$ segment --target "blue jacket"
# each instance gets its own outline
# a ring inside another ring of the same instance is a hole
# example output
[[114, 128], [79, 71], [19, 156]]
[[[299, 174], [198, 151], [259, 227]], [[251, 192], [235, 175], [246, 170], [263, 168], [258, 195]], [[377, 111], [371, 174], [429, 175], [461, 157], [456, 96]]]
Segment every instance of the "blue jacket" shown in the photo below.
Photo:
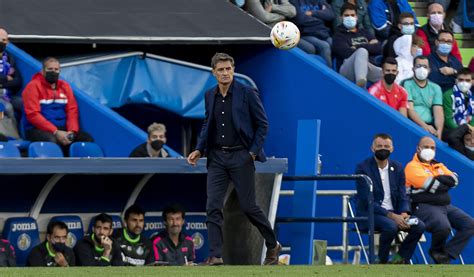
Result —
[[[404, 168], [400, 162], [389, 160], [388, 170], [389, 174], [389, 181], [391, 193], [391, 198], [395, 213], [407, 212], [410, 211], [408, 198], [406, 193]], [[364, 174], [370, 177], [373, 183], [374, 203], [374, 214], [387, 215], [388, 211], [381, 206], [384, 198], [384, 191], [378, 167], [374, 157], [372, 156], [357, 165], [355, 173], [358, 174]], [[365, 182], [358, 180], [357, 183], [357, 214], [362, 216], [368, 214], [368, 199], [369, 191]]]
[[[384, 29], [389, 26], [388, 22], [394, 23], [398, 22], [398, 18], [393, 18], [393, 13], [390, 8], [390, 6], [385, 2], [388, 0], [371, 0], [368, 4], [368, 10], [371, 21], [373, 26], [376, 30], [380, 30]], [[409, 4], [407, 0], [396, 0], [400, 13], [407, 12], [411, 13], [415, 18], [415, 24], [419, 25], [417, 20], [416, 15]]]
[[[256, 154], [256, 160], [263, 162], [267, 160], [263, 150], [263, 146], [268, 130], [268, 122], [267, 117], [257, 91], [253, 88], [242, 84], [234, 80], [229, 89], [232, 94], [232, 117], [234, 126], [242, 142], [249, 152]], [[213, 116], [214, 110], [215, 96], [218, 91], [218, 85], [205, 92], [205, 119], [197, 143], [196, 150], [206, 154], [213, 148], [208, 143], [212, 135], [209, 127], [215, 125]]]
[[429, 80], [437, 84], [441, 87], [442, 91], [444, 92], [449, 89], [452, 88], [455, 83], [456, 75], [450, 75], [448, 76], [444, 75], [440, 72], [440, 68], [445, 67], [452, 67], [457, 71], [462, 70], [463, 66], [459, 60], [451, 54], [448, 57], [448, 62], [446, 63], [440, 59], [436, 51], [433, 51], [428, 57], [431, 70], [428, 77]]
[[[325, 40], [331, 36], [330, 29], [326, 27], [325, 22], [330, 22], [335, 19], [335, 15], [330, 5], [324, 0], [290, 0], [290, 3], [296, 7], [297, 14], [292, 20], [298, 27], [300, 31], [302, 36], [314, 36], [320, 39]], [[307, 11], [311, 11], [313, 15], [309, 16], [304, 13]], [[327, 7], [323, 11], [323, 6]]]

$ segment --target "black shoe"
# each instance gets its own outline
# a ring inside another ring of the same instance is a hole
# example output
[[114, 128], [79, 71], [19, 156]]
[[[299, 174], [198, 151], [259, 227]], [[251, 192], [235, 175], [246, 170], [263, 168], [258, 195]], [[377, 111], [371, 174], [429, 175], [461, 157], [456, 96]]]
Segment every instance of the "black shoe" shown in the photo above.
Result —
[[223, 265], [224, 263], [222, 258], [216, 257], [209, 257], [209, 258], [204, 261], [204, 262], [199, 264], [199, 265], [206, 266], [216, 266]]
[[448, 254], [444, 252], [438, 251], [429, 250], [429, 254], [433, 260], [436, 264], [450, 264], [451, 261], [449, 256]]

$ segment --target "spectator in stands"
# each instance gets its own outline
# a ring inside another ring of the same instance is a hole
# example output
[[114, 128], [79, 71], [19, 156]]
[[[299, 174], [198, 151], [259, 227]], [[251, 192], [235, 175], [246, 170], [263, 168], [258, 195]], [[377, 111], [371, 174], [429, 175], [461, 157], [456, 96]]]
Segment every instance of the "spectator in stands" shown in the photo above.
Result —
[[298, 26], [301, 34], [301, 39], [298, 45], [299, 48], [310, 54], [316, 54], [322, 56], [328, 66], [332, 68], [331, 48], [332, 40], [330, 30], [325, 24], [329, 23], [334, 20], [335, 16], [331, 6], [324, 0], [290, 0], [290, 3], [296, 7], [296, 15], [293, 19], [294, 23]]
[[468, 67], [471, 72], [474, 72], [474, 57], [472, 57]]
[[[404, 240], [401, 245], [398, 252], [392, 258], [390, 263], [403, 264], [409, 262], [417, 244], [425, 229], [423, 222], [419, 221], [417, 225], [410, 225], [406, 222], [410, 217], [410, 208], [405, 186], [405, 176], [402, 164], [397, 161], [388, 158], [393, 151], [393, 141], [390, 135], [382, 133], [374, 136], [371, 149], [375, 156], [370, 157], [357, 165], [355, 174], [364, 174], [370, 177], [373, 181], [374, 209], [374, 224], [375, 230], [380, 232], [380, 238], [378, 254], [380, 263], [383, 264], [387, 263], [391, 245], [399, 230], [408, 231], [408, 236]], [[359, 180], [357, 183], [357, 212], [358, 216], [368, 216], [368, 203], [369, 189], [365, 183]], [[367, 225], [365, 222], [362, 227], [366, 229]]]
[[12, 139], [18, 139], [20, 138], [16, 124], [16, 120], [5, 115], [5, 108], [4, 104], [0, 102], [0, 141], [4, 142], [8, 141]]
[[448, 144], [454, 149], [461, 153], [470, 159], [474, 161], [474, 126], [467, 124], [463, 124], [450, 133], [447, 139]]
[[473, 73], [467, 68], [463, 68], [458, 72], [455, 85], [451, 88], [444, 92], [443, 101], [445, 120], [445, 131], [443, 135], [443, 139], [446, 140], [452, 131], [464, 124], [468, 124], [474, 127], [474, 98], [471, 91], [473, 76], [472, 78]]
[[122, 259], [121, 251], [117, 242], [113, 241], [111, 237], [113, 231], [112, 227], [113, 221], [110, 215], [103, 213], [94, 217], [94, 225], [92, 228], [92, 234], [84, 237], [82, 240], [78, 241], [74, 248], [77, 266], [120, 266], [124, 265]]
[[441, 139], [443, 132], [444, 121], [443, 102], [443, 95], [440, 87], [436, 84], [428, 80], [427, 77], [430, 71], [430, 67], [428, 58], [424, 56], [417, 56], [414, 61], [414, 77], [403, 82], [403, 86], [406, 90], [408, 94], [408, 105], [409, 103], [408, 114], [409, 118], [421, 127], [431, 134]]
[[[423, 137], [418, 144], [417, 151], [412, 160], [407, 165], [405, 169], [406, 183], [411, 198], [414, 214], [424, 222], [428, 232], [432, 233], [432, 237], [431, 246], [429, 251], [430, 255], [436, 263], [449, 264], [451, 259], [456, 259], [474, 234], [474, 219], [460, 209], [451, 204], [451, 200], [449, 194], [449, 190], [457, 186], [458, 182], [457, 176], [442, 163], [434, 160], [436, 153], [436, 145], [433, 139], [429, 137]], [[457, 229], [454, 236], [447, 244], [446, 241], [450, 234], [451, 228]]]
[[414, 75], [414, 59], [417, 57], [422, 55], [422, 49], [423, 41], [418, 36], [414, 35], [404, 35], [395, 40], [393, 46], [395, 53], [399, 72], [395, 81], [398, 84], [405, 80], [412, 78]]
[[166, 229], [160, 232], [156, 237], [152, 239], [155, 261], [158, 261], [166, 263], [170, 265], [193, 265], [193, 261], [195, 260], [195, 250], [193, 240], [191, 237], [182, 232], [182, 228], [185, 223], [185, 210], [180, 204], [173, 204], [166, 207], [163, 211], [163, 219]]
[[374, 31], [371, 24], [367, 9], [367, 5], [366, 0], [332, 0], [331, 3], [334, 12], [336, 16], [333, 22], [333, 29], [336, 30], [338, 26], [342, 24], [342, 18], [338, 16], [341, 14], [341, 9], [344, 3], [348, 3], [352, 4], [357, 7], [357, 16], [358, 14], [357, 28], [362, 28], [372, 35], [374, 35]]
[[[440, 31], [444, 30], [446, 31], [450, 31], [449, 27], [444, 23], [445, 16], [445, 12], [443, 6], [437, 3], [430, 3], [427, 9], [428, 23], [417, 30], [416, 34], [422, 38], [424, 42], [423, 51], [423, 55], [428, 56], [437, 49], [436, 42]], [[450, 53], [460, 61], [458, 62], [462, 62], [462, 58], [456, 40], [453, 39], [452, 46], [452, 53]]]
[[232, 0], [231, 2], [235, 5], [239, 7], [239, 8], [243, 8], [246, 2], [246, 0]]
[[66, 245], [67, 237], [69, 230], [67, 226], [64, 222], [56, 221], [50, 221], [47, 226], [47, 231], [46, 240], [32, 249], [27, 260], [27, 266], [36, 267], [62, 267], [75, 266], [75, 256], [73, 250]]
[[8, 240], [4, 239], [0, 239], [0, 267], [15, 267], [16, 265], [16, 258], [15, 251], [13, 247]]
[[148, 141], [138, 146], [131, 152], [130, 157], [154, 157], [165, 158], [169, 156], [168, 152], [163, 148], [163, 145], [166, 144], [167, 139], [166, 136], [166, 125], [159, 123], [154, 123], [149, 126], [147, 130], [148, 134]]
[[431, 71], [429, 75], [429, 79], [439, 85], [444, 92], [453, 86], [455, 83], [457, 72], [463, 68], [462, 63], [451, 54], [454, 41], [454, 37], [451, 32], [442, 30], [438, 34], [438, 38], [435, 43], [437, 51], [431, 53], [429, 57], [431, 69]]
[[16, 63], [12, 56], [7, 53], [6, 48], [9, 42], [7, 30], [0, 28], [0, 103], [3, 103], [5, 106], [5, 114], [10, 118], [15, 119], [15, 125], [16, 121], [15, 112], [21, 115], [22, 105], [21, 97], [18, 92], [21, 87], [22, 81], [20, 73], [16, 68]]
[[375, 37], [365, 30], [357, 27], [357, 7], [351, 4], [347, 3], [341, 7], [342, 26], [339, 26], [333, 38], [333, 46], [332, 48], [334, 55], [337, 59], [337, 63], [340, 67], [339, 72], [348, 79], [354, 82], [359, 86], [365, 88], [368, 80], [374, 83], [382, 78], [382, 72], [381, 68], [374, 65], [374, 57], [381, 54], [381, 44]]
[[390, 35], [383, 49], [384, 57], [397, 57], [394, 47], [394, 42], [399, 38], [403, 36], [412, 36], [415, 31], [415, 22], [413, 14], [408, 12], [404, 12], [399, 15], [399, 21], [398, 25], [393, 27], [391, 31]]
[[242, 211], [265, 239], [267, 250], [263, 265], [278, 265], [278, 259], [281, 247], [270, 223], [260, 207], [256, 204], [255, 181], [255, 160], [262, 162], [266, 161], [263, 146], [268, 128], [268, 120], [257, 91], [234, 80], [234, 60], [230, 55], [223, 53], [216, 53], [211, 60], [212, 73], [217, 80], [217, 85], [208, 90], [205, 94], [205, 102], [206, 118], [203, 124], [197, 143], [196, 150], [190, 153], [187, 160], [190, 165], [195, 166], [200, 157], [205, 154], [208, 156], [207, 165], [208, 170], [207, 183], [207, 201], [206, 206], [209, 243], [209, 257], [206, 261], [205, 265], [222, 265], [224, 262], [222, 258], [223, 234], [223, 210], [226, 191], [231, 180], [233, 182]]
[[32, 79], [25, 88], [22, 94], [24, 106], [24, 116], [22, 122], [26, 135], [27, 140], [34, 141], [48, 141], [57, 143], [63, 146], [67, 146], [76, 141], [84, 141], [88, 142], [93, 141], [92, 137], [84, 131], [80, 130], [78, 116], [79, 113], [77, 103], [70, 85], [65, 81], [59, 80], [60, 70], [60, 65], [58, 59], [51, 57], [47, 57], [43, 62], [42, 72], [35, 74]]
[[381, 40], [387, 39], [393, 30], [398, 27], [399, 21], [399, 17], [401, 13], [410, 13], [413, 17], [416, 24], [418, 24], [415, 13], [413, 11], [407, 0], [371, 0], [368, 4], [368, 12], [377, 37]]
[[[459, 0], [457, 10], [456, 8], [456, 13], [450, 23], [450, 27], [451, 27], [454, 33], [461, 33], [463, 32], [462, 28], [463, 24], [463, 15], [464, 3], [462, 3], [466, 0]], [[451, 2], [451, 0], [430, 0], [431, 3], [437, 3], [442, 5], [445, 11], [447, 11], [449, 6]]]
[[142, 266], [152, 264], [154, 260], [153, 255], [151, 242], [148, 238], [141, 235], [144, 227], [144, 218], [145, 212], [141, 207], [135, 204], [129, 207], [128, 207], [124, 214], [125, 228], [115, 234], [115, 239], [119, 246], [122, 252], [122, 257], [124, 265], [135, 266]]
[[263, 0], [265, 1], [257, 0], [246, 0], [245, 9], [247, 12], [251, 14], [264, 23], [268, 25], [272, 26], [277, 23], [284, 20], [288, 20], [296, 16], [296, 10], [294, 6], [289, 3], [289, 0]]
[[408, 102], [407, 101], [407, 93], [404, 88], [394, 82], [398, 73], [398, 68], [397, 61], [393, 58], [389, 57], [384, 60], [382, 67], [383, 73], [383, 79], [377, 82], [368, 89], [369, 93], [383, 102], [400, 112], [403, 116], [407, 117]]

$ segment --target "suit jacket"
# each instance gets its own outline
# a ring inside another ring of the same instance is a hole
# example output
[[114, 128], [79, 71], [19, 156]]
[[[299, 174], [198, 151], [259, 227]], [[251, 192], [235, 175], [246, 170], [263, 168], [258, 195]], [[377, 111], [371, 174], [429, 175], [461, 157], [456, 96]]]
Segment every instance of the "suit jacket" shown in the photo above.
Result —
[[[249, 152], [253, 152], [256, 156], [256, 160], [263, 162], [267, 160], [263, 150], [263, 145], [267, 134], [268, 126], [268, 122], [267, 117], [257, 91], [253, 88], [242, 84], [234, 80], [229, 89], [232, 94], [232, 115], [234, 127], [239, 135], [242, 142]], [[207, 154], [212, 147], [209, 143], [212, 135], [211, 126], [215, 124], [213, 115], [214, 109], [215, 95], [220, 92], [217, 85], [205, 93], [205, 119], [202, 126], [201, 132], [198, 138], [196, 149], [203, 153]]]
[[[400, 162], [389, 160], [388, 171], [391, 196], [394, 212], [398, 213], [410, 211], [408, 197], [406, 193], [404, 168]], [[384, 198], [384, 191], [380, 174], [376, 161], [374, 157], [370, 157], [356, 166], [356, 174], [364, 174], [368, 176], [372, 179], [374, 191], [374, 213], [376, 214], [387, 215], [388, 211], [381, 206]], [[358, 179], [357, 184], [357, 215], [368, 215], [368, 199], [369, 191], [366, 184], [362, 181]]]

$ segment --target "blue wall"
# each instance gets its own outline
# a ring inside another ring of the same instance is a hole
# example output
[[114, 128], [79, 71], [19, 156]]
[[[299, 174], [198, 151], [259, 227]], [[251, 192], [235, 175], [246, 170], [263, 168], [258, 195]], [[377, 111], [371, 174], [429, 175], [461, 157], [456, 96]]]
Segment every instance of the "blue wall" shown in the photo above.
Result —
[[[257, 83], [269, 118], [270, 125], [269, 134], [265, 145], [267, 154], [279, 157], [287, 157], [289, 161], [289, 174], [294, 174], [296, 146], [296, 128], [298, 119], [321, 119], [320, 148], [323, 163], [322, 174], [345, 174], [353, 172], [357, 163], [371, 155], [370, 146], [374, 133], [387, 132], [393, 136], [395, 151], [391, 157], [405, 164], [412, 159], [418, 140], [426, 134], [421, 128], [372, 96], [343, 78], [316, 60], [308, 59], [306, 54], [300, 50], [282, 51], [269, 47], [247, 52], [253, 54], [245, 54], [239, 57], [236, 70], [248, 75]], [[451, 192], [454, 204], [474, 216], [474, 203], [472, 199], [474, 192], [474, 163], [450, 148], [444, 143], [437, 140], [437, 158], [460, 175], [460, 186]], [[337, 224], [317, 224], [316, 237], [330, 240], [329, 244], [341, 244], [341, 227]], [[317, 214], [340, 216], [341, 201], [337, 198], [317, 198]], [[355, 189], [354, 182], [340, 183], [318, 182], [318, 189]], [[279, 207], [279, 215], [287, 215], [291, 208], [289, 197], [283, 197]], [[465, 260], [474, 263], [474, 245], [472, 241], [465, 253]], [[292, 184], [283, 184], [283, 189], [290, 189]], [[283, 242], [288, 238], [282, 238]]]

